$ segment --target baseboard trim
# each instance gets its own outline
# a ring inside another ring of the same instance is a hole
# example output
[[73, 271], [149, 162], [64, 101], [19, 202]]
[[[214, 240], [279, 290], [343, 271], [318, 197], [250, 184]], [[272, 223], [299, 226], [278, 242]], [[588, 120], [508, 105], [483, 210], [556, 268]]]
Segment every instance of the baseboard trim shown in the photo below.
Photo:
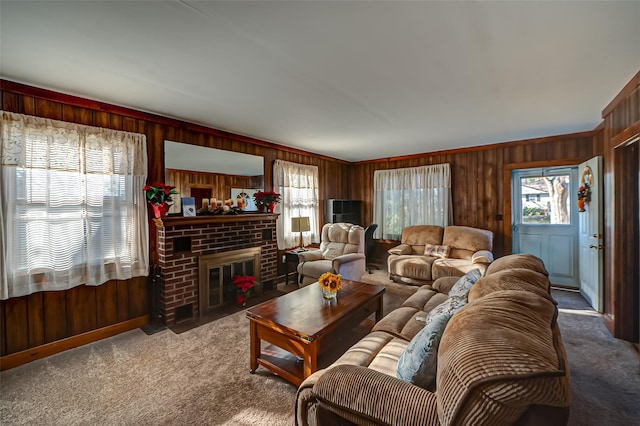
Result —
[[4, 356], [0, 358], [0, 371], [4, 371], [30, 362], [39, 359], [43, 358], [77, 347], [98, 341], [131, 330], [142, 327], [148, 323], [149, 319], [149, 315], [144, 315], [133, 319], [73, 336], [53, 342]]

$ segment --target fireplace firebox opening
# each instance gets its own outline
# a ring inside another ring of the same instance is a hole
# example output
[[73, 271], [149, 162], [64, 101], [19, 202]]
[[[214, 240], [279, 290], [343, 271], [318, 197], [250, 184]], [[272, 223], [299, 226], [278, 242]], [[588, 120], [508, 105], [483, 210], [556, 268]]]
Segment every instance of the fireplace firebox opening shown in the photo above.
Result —
[[253, 290], [253, 294], [260, 294], [262, 290], [261, 285], [261, 266], [260, 259], [261, 251], [260, 247], [247, 248], [200, 256], [199, 261], [199, 295], [200, 307], [199, 312], [201, 316], [212, 310], [227, 304], [232, 303], [236, 300], [236, 289], [233, 283], [233, 276], [238, 275], [253, 275], [256, 279], [256, 286]]

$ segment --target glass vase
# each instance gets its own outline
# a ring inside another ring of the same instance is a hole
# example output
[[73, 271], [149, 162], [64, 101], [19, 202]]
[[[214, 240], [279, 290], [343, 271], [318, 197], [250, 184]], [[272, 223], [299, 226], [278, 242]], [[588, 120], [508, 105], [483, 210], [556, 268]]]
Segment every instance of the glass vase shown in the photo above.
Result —
[[333, 292], [329, 290], [325, 289], [322, 289], [323, 298], [326, 299], [331, 300], [336, 299], [337, 295], [337, 292]]

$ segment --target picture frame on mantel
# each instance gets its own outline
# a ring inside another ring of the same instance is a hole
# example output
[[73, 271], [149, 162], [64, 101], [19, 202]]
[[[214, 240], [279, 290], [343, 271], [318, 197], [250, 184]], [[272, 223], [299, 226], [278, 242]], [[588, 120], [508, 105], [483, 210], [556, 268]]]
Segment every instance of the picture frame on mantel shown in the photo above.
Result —
[[181, 197], [182, 212], [184, 217], [191, 217], [196, 216], [196, 212], [195, 199], [194, 197]]

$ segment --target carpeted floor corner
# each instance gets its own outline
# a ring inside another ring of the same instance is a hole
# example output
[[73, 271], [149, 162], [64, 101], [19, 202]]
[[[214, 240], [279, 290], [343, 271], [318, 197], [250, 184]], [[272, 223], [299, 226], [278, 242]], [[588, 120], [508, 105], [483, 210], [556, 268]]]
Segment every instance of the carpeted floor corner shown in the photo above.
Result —
[[[168, 329], [150, 336], [138, 329], [0, 373], [0, 422], [3, 426], [16, 425], [241, 425], [294, 425], [294, 402], [297, 388], [261, 367], [255, 374], [249, 374], [249, 343], [248, 322], [243, 310], [223, 318], [177, 334]], [[638, 373], [638, 354], [629, 343], [612, 338], [605, 327], [601, 316], [591, 310], [577, 293], [553, 291], [560, 308], [559, 320], [572, 374], [573, 399], [570, 425], [622, 425], [637, 424], [640, 417], [640, 377]], [[363, 282], [386, 285], [385, 314], [399, 305], [418, 288], [389, 282], [385, 271], [375, 271], [362, 277]]]

